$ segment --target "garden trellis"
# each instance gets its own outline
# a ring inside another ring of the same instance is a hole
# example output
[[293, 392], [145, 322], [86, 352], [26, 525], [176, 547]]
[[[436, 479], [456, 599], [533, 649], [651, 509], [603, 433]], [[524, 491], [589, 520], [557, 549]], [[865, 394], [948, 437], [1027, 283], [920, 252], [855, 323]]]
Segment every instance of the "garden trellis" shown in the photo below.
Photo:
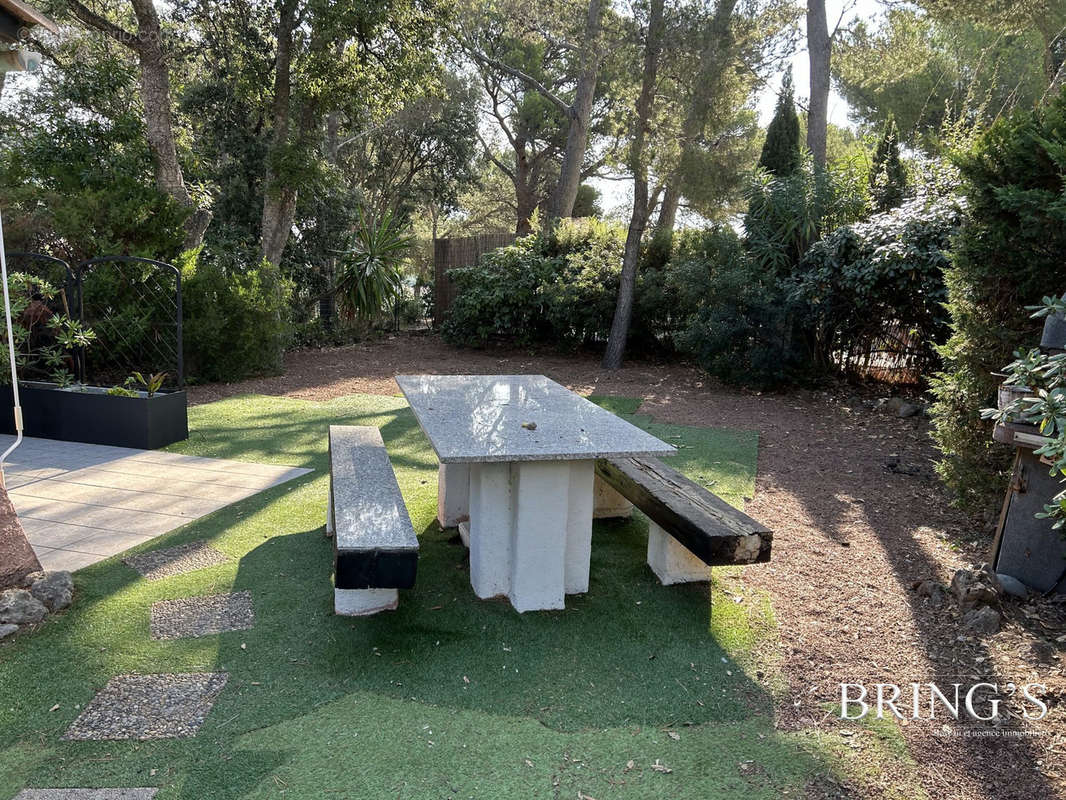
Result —
[[62, 305], [51, 309], [77, 320], [97, 334], [93, 346], [75, 354], [74, 372], [78, 382], [107, 386], [120, 384], [135, 371], [146, 375], [163, 372], [167, 374], [166, 387], [184, 387], [184, 361], [182, 341], [182, 291], [180, 270], [170, 263], [132, 256], [102, 256], [71, 265], [60, 259], [40, 253], [10, 253], [11, 272], [23, 271], [63, 287]]

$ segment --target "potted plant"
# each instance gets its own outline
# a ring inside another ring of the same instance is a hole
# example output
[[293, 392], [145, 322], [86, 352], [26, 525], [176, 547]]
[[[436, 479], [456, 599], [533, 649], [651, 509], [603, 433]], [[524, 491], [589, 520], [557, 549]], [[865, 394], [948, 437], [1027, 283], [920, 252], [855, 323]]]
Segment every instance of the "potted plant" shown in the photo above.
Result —
[[[161, 390], [168, 374], [158, 373], [147, 378], [135, 372], [122, 387], [97, 387], [78, 382], [75, 377], [81, 370], [83, 352], [97, 342], [93, 331], [71, 317], [64, 292], [46, 281], [19, 272], [8, 275], [17, 366], [26, 379], [19, 382], [25, 436], [138, 448], [153, 449], [188, 438], [186, 392]], [[13, 394], [9, 384], [0, 388], [0, 432], [15, 433]], [[10, 375], [7, 346], [0, 348], [0, 381]]]
[[1052, 296], [1043, 298], [1042, 305], [1030, 308], [1035, 309], [1034, 318], [1044, 317], [1045, 321], [1041, 343], [1042, 348], [1054, 350], [1066, 350], [1066, 294], [1058, 298]]

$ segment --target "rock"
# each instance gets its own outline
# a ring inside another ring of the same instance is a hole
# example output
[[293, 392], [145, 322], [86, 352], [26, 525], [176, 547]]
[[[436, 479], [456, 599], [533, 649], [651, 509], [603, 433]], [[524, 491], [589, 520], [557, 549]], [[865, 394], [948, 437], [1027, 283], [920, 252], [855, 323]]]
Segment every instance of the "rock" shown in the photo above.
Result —
[[994, 575], [1005, 593], [1015, 597], [1025, 599], [1028, 595], [1028, 587], [1018, 579], [1012, 576], [1002, 573], [997, 573]]
[[980, 634], [993, 634], [999, 631], [1001, 622], [1001, 616], [999, 612], [990, 606], [982, 606], [966, 612], [962, 618], [962, 626], [973, 632]]
[[4, 489], [0, 487], [0, 589], [17, 586], [26, 574], [40, 570], [41, 566], [23, 531], [14, 509]]
[[921, 412], [921, 407], [911, 403], [904, 402], [899, 407], [896, 413], [899, 418], [907, 418], [915, 416]]
[[6, 624], [0, 624], [0, 640], [1, 640], [14, 633], [20, 629], [18, 625], [8, 623]]
[[938, 606], [942, 605], [946, 596], [945, 591], [945, 587], [937, 581], [929, 580], [925, 580], [917, 584], [916, 590], [919, 595], [929, 598], [931, 605]]
[[900, 410], [907, 403], [902, 398], [896, 397], [891, 397], [884, 401], [880, 406], [890, 413], [898, 414]]
[[40, 572], [29, 588], [30, 593], [50, 610], [54, 612], [69, 606], [71, 602], [74, 588], [71, 573], [67, 571]]
[[49, 610], [54, 612], [69, 606], [72, 600], [73, 592], [73, 582], [70, 572], [66, 571], [43, 572], [41, 577], [34, 581], [30, 588], [31, 594], [45, 605]]
[[996, 577], [987, 564], [983, 564], [977, 570], [961, 569], [957, 570], [951, 581], [951, 589], [959, 604], [961, 610], [966, 611], [980, 606], [997, 602], [1002, 589]]
[[26, 624], [40, 622], [48, 613], [48, 608], [28, 591], [23, 589], [10, 589], [0, 593], [0, 623]]

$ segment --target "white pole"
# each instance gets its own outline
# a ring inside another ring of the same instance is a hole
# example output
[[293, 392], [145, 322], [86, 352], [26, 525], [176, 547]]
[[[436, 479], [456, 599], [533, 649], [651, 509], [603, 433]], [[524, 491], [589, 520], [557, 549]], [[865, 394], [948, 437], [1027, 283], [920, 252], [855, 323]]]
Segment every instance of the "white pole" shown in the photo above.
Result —
[[0, 457], [0, 487], [6, 487], [6, 481], [4, 473], [4, 463], [8, 457], [21, 443], [23, 439], [23, 421], [20, 400], [10, 303], [6, 258], [6, 251], [3, 238], [3, 229], [2, 216], [0, 216], [0, 278], [2, 276], [4, 307], [7, 335], [8, 353], [10, 362], [11, 378], [14, 406], [14, 417], [16, 432], [16, 440]]

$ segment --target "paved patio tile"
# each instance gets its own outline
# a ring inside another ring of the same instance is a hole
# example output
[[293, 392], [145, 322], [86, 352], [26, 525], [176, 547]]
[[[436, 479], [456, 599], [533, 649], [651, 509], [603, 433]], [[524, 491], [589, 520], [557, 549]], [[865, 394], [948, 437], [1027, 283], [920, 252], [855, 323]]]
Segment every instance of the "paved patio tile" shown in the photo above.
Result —
[[158, 788], [101, 788], [93, 789], [71, 788], [54, 788], [50, 789], [23, 789], [13, 800], [152, 800], [158, 792]]
[[251, 594], [248, 590], [235, 593], [184, 598], [155, 602], [152, 607], [150, 629], [152, 638], [158, 640], [199, 637], [226, 632], [251, 629], [255, 621]]
[[[5, 470], [9, 495], [36, 552], [49, 569], [77, 569], [169, 531], [240, 500], [311, 472], [302, 468], [216, 459], [164, 452], [27, 438], [12, 456]], [[12, 442], [14, 437], [0, 435], [0, 450]]]
[[114, 531], [89, 529], [93, 532], [85, 538], [75, 542], [63, 549], [89, 554], [94, 554], [107, 557], [118, 554], [135, 546], [150, 541], [154, 536], [134, 533], [127, 534]]
[[228, 673], [189, 673], [185, 674], [139, 674], [116, 676], [89, 703], [62, 738], [66, 740], [96, 740], [182, 738], [196, 735], [228, 679]]
[[45, 571], [68, 571], [72, 572], [103, 560], [104, 556], [98, 554], [84, 553], [69, 550], [40, 548], [33, 546], [38, 555], [38, 559]]
[[122, 561], [148, 580], [157, 580], [225, 563], [230, 560], [227, 556], [209, 545], [203, 539], [170, 547], [146, 552], [127, 557]]

